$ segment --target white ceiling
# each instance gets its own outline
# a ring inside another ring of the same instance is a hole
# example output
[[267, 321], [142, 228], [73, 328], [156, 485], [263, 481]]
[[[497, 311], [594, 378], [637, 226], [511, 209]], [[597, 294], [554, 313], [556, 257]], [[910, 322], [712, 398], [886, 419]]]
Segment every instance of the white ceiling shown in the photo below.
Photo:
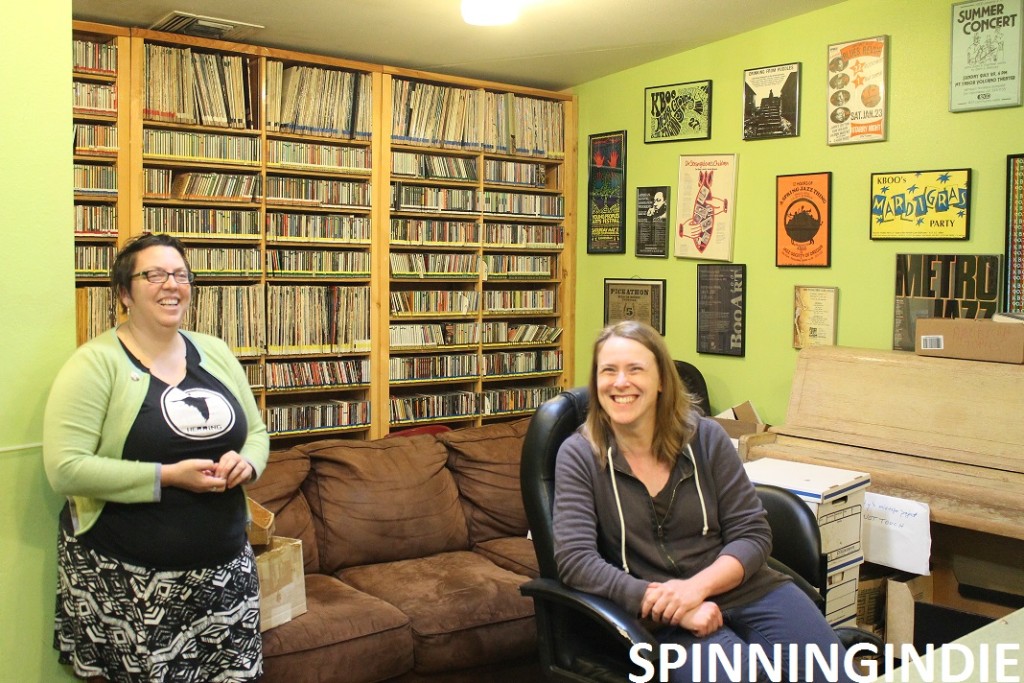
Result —
[[508, 27], [475, 27], [462, 23], [459, 0], [73, 0], [73, 18], [118, 25], [149, 27], [173, 10], [258, 24], [267, 27], [240, 41], [249, 43], [395, 66], [558, 90], [837, 3], [843, 0], [527, 0], [518, 22]]

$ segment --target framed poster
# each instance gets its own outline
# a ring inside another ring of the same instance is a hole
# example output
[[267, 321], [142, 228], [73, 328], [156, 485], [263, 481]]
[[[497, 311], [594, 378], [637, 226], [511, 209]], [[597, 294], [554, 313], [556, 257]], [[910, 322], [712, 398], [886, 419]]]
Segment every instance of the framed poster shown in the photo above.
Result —
[[674, 253], [675, 257], [725, 261], [731, 261], [733, 252], [737, 159], [735, 154], [697, 155], [680, 157], [676, 222]]
[[1017, 106], [1021, 105], [1022, 29], [1022, 11], [1024, 0], [973, 0], [952, 4], [949, 110], [955, 112]]
[[1007, 203], [1006, 212], [1007, 220], [1005, 261], [1006, 277], [1005, 294], [1006, 310], [1013, 312], [1024, 312], [1024, 154], [1008, 155], [1007, 166]]
[[637, 187], [635, 256], [668, 258], [668, 239], [670, 186], [665, 186]]
[[916, 319], [924, 317], [969, 318], [989, 318], [1001, 310], [1001, 296], [1003, 289], [1002, 254], [896, 254], [893, 325], [893, 349], [914, 351], [915, 347]]
[[648, 324], [664, 336], [665, 330], [665, 280], [635, 279], [618, 279], [604, 278], [604, 324], [607, 325], [624, 320], [634, 320]]
[[712, 80], [704, 80], [645, 88], [644, 97], [644, 143], [650, 143], [710, 139], [712, 118]]
[[793, 348], [798, 349], [814, 345], [836, 345], [836, 338], [838, 287], [817, 287], [796, 285], [794, 289], [793, 320]]
[[777, 176], [776, 187], [776, 266], [830, 267], [831, 246], [831, 172]]
[[885, 140], [887, 135], [887, 102], [888, 36], [883, 35], [854, 41], [829, 45], [827, 55], [827, 144], [834, 145], [880, 141]]
[[626, 130], [589, 136], [589, 158], [587, 228], [587, 252], [591, 254], [625, 253], [625, 244]]
[[791, 63], [744, 70], [744, 101], [743, 140], [754, 140], [784, 137], [794, 137], [799, 135], [800, 89], [801, 63]]
[[969, 238], [970, 196], [971, 169], [938, 170], [877, 173], [871, 174], [870, 239], [899, 239], [964, 240]]
[[742, 264], [697, 264], [697, 352], [722, 355], [745, 356], [745, 316], [746, 266]]

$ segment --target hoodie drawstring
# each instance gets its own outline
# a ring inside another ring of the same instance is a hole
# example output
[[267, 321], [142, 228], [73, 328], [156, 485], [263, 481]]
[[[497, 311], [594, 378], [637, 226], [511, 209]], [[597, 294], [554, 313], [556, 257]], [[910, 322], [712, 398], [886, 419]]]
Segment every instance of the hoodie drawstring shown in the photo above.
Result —
[[[612, 449], [609, 445], [607, 452], [607, 461], [620, 524], [620, 550], [624, 572], [629, 573], [628, 561], [626, 555], [626, 540], [625, 521], [618, 489], [614, 466], [612, 460]], [[702, 536], [706, 536], [709, 530], [707, 507], [699, 479], [699, 470], [691, 447], [688, 443], [686, 447], [694, 467], [694, 479], [702, 512], [703, 523]]]

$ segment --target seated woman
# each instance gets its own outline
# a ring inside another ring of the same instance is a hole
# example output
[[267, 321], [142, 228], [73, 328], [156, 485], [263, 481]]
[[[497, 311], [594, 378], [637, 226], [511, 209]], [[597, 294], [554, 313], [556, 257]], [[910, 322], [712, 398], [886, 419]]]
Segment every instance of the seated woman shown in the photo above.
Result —
[[[735, 680], [734, 660], [724, 664], [709, 647], [717, 643], [730, 658], [737, 644], [743, 680], [748, 680], [752, 658], [761, 678], [767, 674], [759, 657], [750, 658], [751, 646], [759, 645], [770, 658], [779, 643], [781, 680], [811, 680], [802, 646], [815, 645], [827, 658], [833, 646], [838, 667], [832, 667], [832, 680], [849, 681], [843, 667], [845, 652], [818, 608], [789, 578], [765, 565], [771, 549], [771, 533], [761, 504], [726, 433], [715, 421], [698, 415], [678, 376], [663, 338], [648, 325], [627, 320], [604, 329], [596, 340], [589, 383], [591, 401], [587, 421], [562, 445], [557, 459], [553, 516], [556, 559], [563, 582], [574, 588], [605, 597], [650, 622], [658, 642], [679, 644], [689, 657], [674, 673], [673, 681]], [[829, 680], [826, 669], [814, 663], [813, 681]]]

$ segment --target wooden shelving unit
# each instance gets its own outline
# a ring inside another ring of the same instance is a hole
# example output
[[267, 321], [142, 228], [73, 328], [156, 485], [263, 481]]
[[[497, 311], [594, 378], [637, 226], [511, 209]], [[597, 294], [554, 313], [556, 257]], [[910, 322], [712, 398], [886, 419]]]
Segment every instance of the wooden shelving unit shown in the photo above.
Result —
[[[373, 439], [391, 430], [426, 422], [473, 424], [528, 415], [542, 400], [571, 384], [574, 264], [575, 102], [571, 96], [494, 83], [448, 77], [323, 56], [135, 29], [127, 30], [75, 22], [75, 36], [94, 35], [117, 47], [116, 74], [75, 75], [86, 82], [113, 83], [124, 94], [113, 117], [120, 137], [115, 160], [96, 164], [116, 168], [116, 198], [81, 199], [82, 205], [118, 204], [116, 231], [96, 238], [111, 246], [143, 231], [174, 233], [184, 241], [199, 280], [187, 326], [224, 338], [246, 367], [274, 438], [282, 443], [330, 435]], [[410, 136], [397, 126], [429, 126], [433, 116], [437, 137]], [[81, 303], [80, 318], [103, 330], [108, 324]], [[427, 109], [443, 94], [454, 95], [442, 115]], [[418, 90], [415, 104], [400, 95]]]

